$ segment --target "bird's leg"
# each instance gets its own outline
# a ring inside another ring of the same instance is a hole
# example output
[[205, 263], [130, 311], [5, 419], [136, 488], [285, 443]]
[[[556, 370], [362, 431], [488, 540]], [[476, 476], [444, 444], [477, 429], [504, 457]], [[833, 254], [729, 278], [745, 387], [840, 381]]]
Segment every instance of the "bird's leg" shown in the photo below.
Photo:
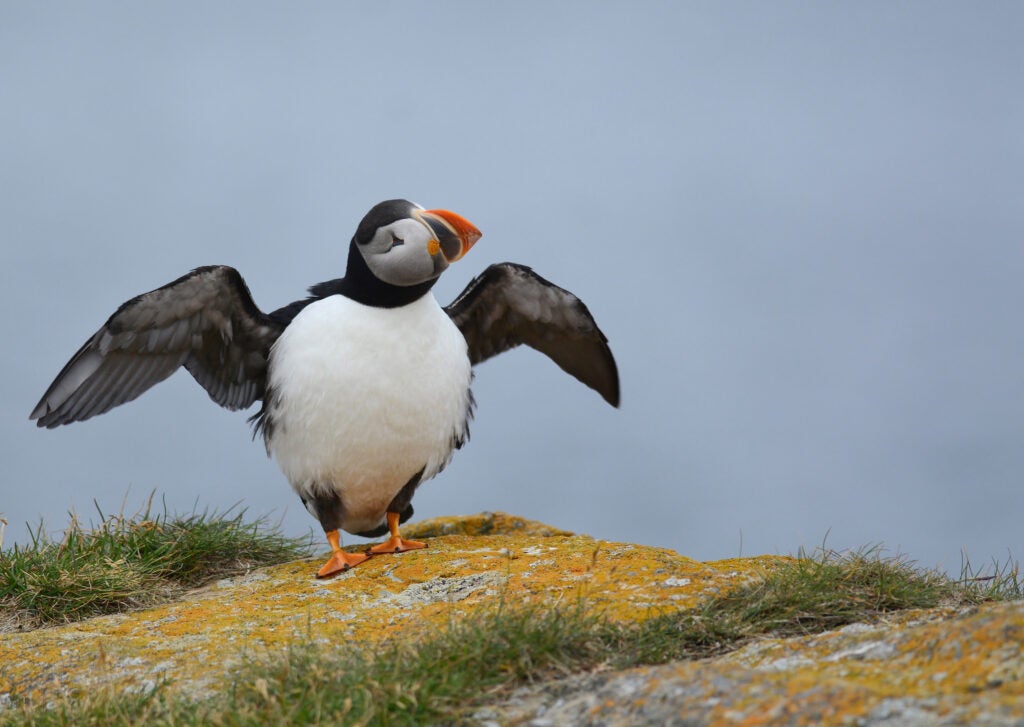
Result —
[[386, 517], [388, 526], [390, 533], [390, 538], [385, 542], [368, 549], [367, 553], [371, 555], [396, 553], [416, 549], [427, 548], [426, 543], [402, 539], [399, 530], [399, 520], [400, 514], [397, 512], [387, 512]]
[[331, 530], [326, 533], [327, 539], [332, 549], [332, 556], [320, 569], [317, 573], [317, 577], [323, 578], [343, 572], [367, 560], [369, 556], [363, 553], [347, 553], [340, 548], [340, 538], [338, 530]]

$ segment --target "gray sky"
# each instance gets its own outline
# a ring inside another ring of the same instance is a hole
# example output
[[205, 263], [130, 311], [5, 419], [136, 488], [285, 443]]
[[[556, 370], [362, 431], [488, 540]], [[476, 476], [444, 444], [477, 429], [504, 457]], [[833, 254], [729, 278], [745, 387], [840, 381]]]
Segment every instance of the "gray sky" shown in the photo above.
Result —
[[300, 297], [309, 284], [342, 275], [348, 239], [368, 207], [398, 195], [460, 212], [483, 229], [484, 239], [434, 288], [443, 304], [492, 261], [519, 261], [583, 297], [610, 339], [622, 375], [623, 407], [617, 412], [533, 351], [519, 350], [477, 368], [473, 442], [414, 500], [418, 517], [501, 509], [602, 538], [665, 546], [700, 559], [813, 547], [853, 547], [880, 542], [924, 564], [958, 571], [962, 546], [978, 562], [1021, 555], [1024, 455], [1024, 284], [1024, 10], [1019, 3], [5, 3], [0, 4], [0, 173], [4, 326], [2, 448], [6, 460], [0, 510], [11, 522], [6, 541], [25, 540], [25, 521], [61, 528], [71, 507], [89, 515], [94, 498], [109, 512], [156, 489], [175, 511], [243, 503], [253, 514], [275, 512], [290, 534], [316, 527], [239, 414], [217, 409], [185, 372], [107, 416], [54, 431], [36, 430], [26, 416], [63, 363], [121, 302], [202, 264], [234, 264], [266, 311]]

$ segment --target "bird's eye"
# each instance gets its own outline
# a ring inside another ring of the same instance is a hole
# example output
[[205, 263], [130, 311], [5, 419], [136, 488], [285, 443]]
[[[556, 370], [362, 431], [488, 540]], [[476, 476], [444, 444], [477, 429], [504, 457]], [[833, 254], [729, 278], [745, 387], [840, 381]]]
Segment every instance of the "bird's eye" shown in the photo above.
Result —
[[392, 233], [391, 238], [392, 236], [392, 247], [404, 244], [404, 239], [400, 238]]

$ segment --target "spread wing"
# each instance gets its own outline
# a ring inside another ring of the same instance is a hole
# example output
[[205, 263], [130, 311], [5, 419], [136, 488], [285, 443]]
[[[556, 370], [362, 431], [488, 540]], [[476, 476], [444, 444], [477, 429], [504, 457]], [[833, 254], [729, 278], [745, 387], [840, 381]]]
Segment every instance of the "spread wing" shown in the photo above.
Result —
[[246, 408], [263, 395], [269, 349], [284, 327], [259, 311], [239, 271], [227, 266], [201, 267], [166, 285], [125, 302], [65, 365], [30, 415], [40, 427], [53, 427], [90, 418], [133, 399], [184, 366], [216, 403], [231, 410]]
[[606, 338], [583, 302], [570, 292], [540, 277], [528, 267], [511, 263], [501, 263], [490, 266], [479, 276], [445, 309], [467, 340], [471, 360], [474, 365], [521, 344], [525, 344], [545, 354], [564, 370], [598, 393], [613, 406], [619, 406], [619, 383], [617, 367]]

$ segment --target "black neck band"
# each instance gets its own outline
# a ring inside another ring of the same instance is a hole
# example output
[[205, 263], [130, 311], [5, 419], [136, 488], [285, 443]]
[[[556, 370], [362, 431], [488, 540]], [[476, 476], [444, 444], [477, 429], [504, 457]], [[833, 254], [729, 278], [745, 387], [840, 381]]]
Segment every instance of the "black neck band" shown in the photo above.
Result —
[[427, 293], [436, 282], [437, 278], [412, 286], [395, 286], [380, 280], [369, 269], [362, 255], [357, 248], [357, 244], [354, 239], [350, 244], [346, 274], [341, 283], [341, 292], [349, 298], [365, 305], [383, 308], [393, 308], [406, 305], [418, 299]]

